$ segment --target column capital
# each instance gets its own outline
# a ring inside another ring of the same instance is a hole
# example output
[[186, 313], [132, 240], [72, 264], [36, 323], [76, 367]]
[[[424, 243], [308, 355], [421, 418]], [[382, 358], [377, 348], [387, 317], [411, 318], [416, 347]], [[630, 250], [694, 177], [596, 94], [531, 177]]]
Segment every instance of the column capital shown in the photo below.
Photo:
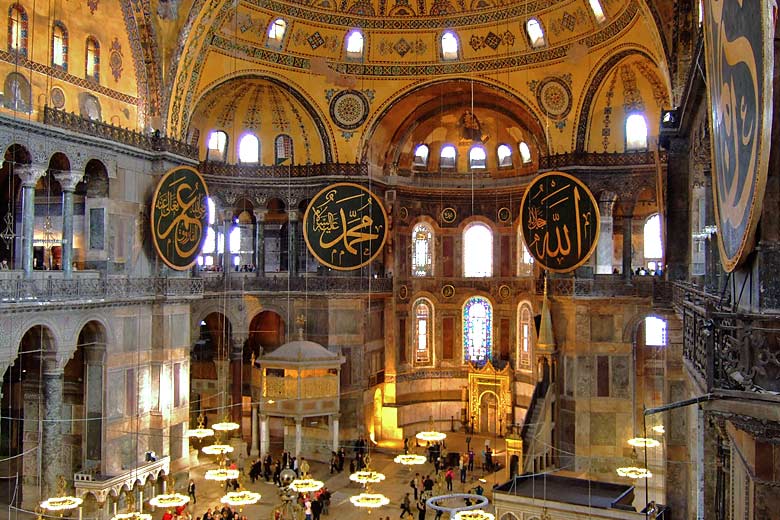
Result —
[[70, 170], [68, 171], [61, 171], [54, 173], [54, 177], [60, 184], [63, 191], [74, 192], [77, 184], [83, 179], [84, 173], [77, 171]]
[[264, 222], [265, 218], [268, 213], [268, 209], [264, 209], [260, 210], [255, 210], [254, 213], [255, 218], [258, 223], [263, 222]]
[[296, 222], [298, 221], [300, 216], [300, 212], [296, 209], [297, 210], [289, 210], [288, 213], [288, 218], [290, 222]]
[[20, 178], [23, 187], [35, 187], [39, 179], [45, 175], [48, 168], [43, 164], [32, 163], [30, 164], [19, 164], [15, 165], [13, 171]]

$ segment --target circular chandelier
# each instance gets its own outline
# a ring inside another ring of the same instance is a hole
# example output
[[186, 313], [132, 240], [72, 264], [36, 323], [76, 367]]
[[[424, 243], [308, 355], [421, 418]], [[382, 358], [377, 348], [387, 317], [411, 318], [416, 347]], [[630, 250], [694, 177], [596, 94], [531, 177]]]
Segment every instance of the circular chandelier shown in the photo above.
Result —
[[473, 510], [459, 511], [452, 516], [452, 520], [494, 520], [495, 516], [492, 514], [480, 509]]
[[652, 427], [653, 432], [660, 434], [664, 434], [665, 432], [665, 427], [662, 425], [660, 424]]
[[370, 470], [365, 470], [363, 471], [358, 471], [354, 473], [350, 474], [349, 478], [351, 481], [359, 483], [364, 485], [370, 483], [378, 483], [385, 480], [385, 474]]
[[634, 447], [654, 448], [660, 446], [660, 442], [658, 440], [650, 438], [636, 437], [628, 440], [628, 444]]
[[444, 433], [433, 430], [429, 431], [424, 431], [416, 433], [416, 438], [423, 441], [430, 442], [438, 442], [443, 440], [448, 436]]
[[218, 444], [213, 444], [203, 447], [202, 450], [203, 452], [210, 455], [222, 455], [233, 452], [234, 448], [230, 445]]
[[200, 439], [214, 435], [214, 430], [207, 428], [196, 428], [194, 429], [189, 429], [187, 433], [187, 437], [194, 437]]
[[298, 493], [312, 493], [318, 491], [324, 487], [324, 482], [318, 480], [312, 479], [295, 479], [290, 483], [289, 487], [294, 491]]
[[239, 429], [239, 424], [234, 422], [226, 421], [216, 423], [212, 425], [212, 429], [218, 431], [233, 431]]
[[179, 493], [172, 493], [168, 494], [164, 494], [158, 495], [149, 500], [149, 504], [154, 507], [169, 508], [174, 508], [182, 506], [188, 503], [190, 499], [189, 496], [183, 495]]
[[424, 464], [427, 460], [425, 456], [421, 455], [407, 454], [398, 455], [394, 458], [394, 462], [400, 464], [407, 466]]
[[132, 512], [128, 513], [123, 513], [114, 515], [110, 520], [152, 520], [152, 516], [151, 514], [136, 512]]
[[207, 480], [220, 481], [224, 481], [238, 479], [240, 475], [239, 470], [235, 469], [220, 468], [216, 469], [206, 470], [204, 478]]
[[235, 491], [225, 494], [220, 500], [221, 503], [234, 507], [242, 507], [247, 505], [251, 505], [257, 503], [261, 499], [261, 495], [258, 493], [245, 490]]
[[80, 506], [83, 501], [80, 497], [67, 496], [53, 497], [49, 498], [40, 503], [41, 508], [51, 511], [61, 511], [70, 510]]
[[621, 467], [617, 469], [618, 475], [622, 477], [626, 477], [634, 479], [647, 478], [652, 478], [652, 474], [649, 470], [645, 468], [633, 467]]
[[361, 493], [358, 495], [350, 497], [350, 501], [355, 507], [364, 508], [378, 508], [389, 504], [391, 500], [382, 494], [368, 493]]

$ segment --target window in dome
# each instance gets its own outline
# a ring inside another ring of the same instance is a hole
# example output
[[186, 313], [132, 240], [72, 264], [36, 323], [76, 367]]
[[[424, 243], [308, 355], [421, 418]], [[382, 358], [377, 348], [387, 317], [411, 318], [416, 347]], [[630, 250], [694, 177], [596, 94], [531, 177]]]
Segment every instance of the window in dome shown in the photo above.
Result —
[[24, 9], [18, 4], [13, 4], [9, 9], [8, 45], [9, 51], [18, 53], [24, 56], [28, 55], [27, 54], [28, 17]]
[[201, 248], [201, 252], [197, 260], [199, 266], [210, 266], [214, 265], [214, 258], [217, 248], [217, 236], [213, 226], [216, 220], [215, 211], [216, 213], [215, 205], [211, 197], [206, 198], [207, 204], [207, 220], [208, 224], [206, 228], [206, 235]]
[[445, 31], [441, 38], [441, 46], [442, 58], [445, 60], [458, 60], [458, 41], [457, 37], [453, 31]]
[[413, 166], [423, 168], [427, 166], [429, 151], [429, 147], [424, 144], [419, 144], [415, 149], [413, 162]]
[[644, 246], [644, 257], [646, 262], [649, 260], [661, 260], [663, 255], [663, 247], [661, 233], [661, 222], [659, 214], [653, 214], [645, 223], [643, 232]]
[[626, 133], [626, 150], [647, 150], [647, 145], [648, 131], [646, 119], [642, 114], [634, 113], [627, 117], [625, 129]]
[[488, 226], [482, 223], [475, 223], [468, 226], [463, 234], [463, 268], [465, 277], [488, 277], [492, 276], [493, 251], [493, 239], [492, 232]]
[[470, 169], [486, 169], [486, 152], [483, 146], [478, 145], [472, 147], [469, 152], [469, 165]]
[[703, 0], [699, 0], [698, 3], [698, 22], [700, 27], [703, 23], [704, 13], [704, 7]]
[[530, 43], [533, 48], [537, 48], [541, 47], [545, 45], [545, 41], [544, 34], [541, 24], [536, 18], [530, 18], [526, 24], [526, 28]]
[[412, 276], [419, 277], [433, 276], [433, 231], [430, 226], [424, 223], [419, 223], [413, 228], [412, 237]]
[[445, 169], [454, 169], [456, 165], [456, 148], [452, 145], [444, 145], [441, 150], [440, 155], [440, 168]]
[[463, 306], [463, 350], [464, 362], [472, 362], [478, 365], [484, 365], [491, 355], [492, 347], [492, 307], [489, 301], [483, 297], [471, 297]]
[[68, 45], [68, 35], [67, 30], [61, 22], [55, 20], [52, 33], [52, 66], [67, 71]]
[[239, 162], [244, 163], [259, 163], [260, 147], [259, 140], [254, 134], [245, 134], [241, 139], [239, 143]]
[[523, 164], [527, 164], [531, 162], [532, 158], [530, 149], [526, 142], [520, 142], [518, 147], [521, 158]]
[[645, 318], [645, 346], [667, 346], [667, 324], [665, 320], [652, 316]]
[[207, 146], [207, 159], [214, 161], [226, 161], [226, 156], [227, 134], [223, 131], [212, 131], [209, 135]]
[[423, 365], [430, 364], [432, 360], [433, 342], [432, 330], [433, 312], [432, 304], [426, 299], [418, 299], [414, 306], [415, 318], [415, 364]]
[[517, 351], [517, 364], [519, 368], [531, 369], [531, 353], [533, 337], [533, 325], [530, 305], [526, 302], [519, 303], [518, 318], [518, 329], [517, 336], [518, 340]]
[[510, 147], [505, 144], [500, 144], [497, 149], [498, 163], [499, 167], [512, 167], [512, 151]]
[[278, 135], [275, 140], [275, 165], [292, 164], [293, 160], [293, 142], [291, 137], [287, 135]]
[[286, 30], [286, 22], [284, 19], [278, 18], [271, 23], [269, 27], [268, 34], [268, 43], [276, 47], [281, 46], [283, 41]]
[[350, 58], [361, 58], [363, 54], [364, 38], [362, 33], [358, 30], [353, 30], [348, 34], [346, 42], [346, 55]]
[[531, 276], [533, 273], [534, 259], [527, 248], [522, 236], [522, 228], [518, 225], [518, 276]]
[[100, 49], [98, 41], [93, 37], [89, 36], [86, 41], [86, 55], [85, 78], [99, 82], [99, 55]]
[[603, 23], [606, 18], [599, 0], [589, 0], [590, 7], [598, 23]]

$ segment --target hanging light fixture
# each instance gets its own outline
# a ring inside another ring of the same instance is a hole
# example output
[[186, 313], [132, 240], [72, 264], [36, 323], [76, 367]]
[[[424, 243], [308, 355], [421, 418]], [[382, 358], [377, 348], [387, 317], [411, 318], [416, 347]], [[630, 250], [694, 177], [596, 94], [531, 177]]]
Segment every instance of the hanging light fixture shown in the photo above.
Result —
[[57, 480], [57, 485], [58, 491], [56, 497], [50, 497], [40, 503], [40, 507], [49, 511], [65, 511], [74, 509], [78, 507], [82, 504], [83, 500], [80, 498], [66, 494], [66, 482], [64, 477], [60, 475]]
[[394, 462], [406, 466], [420, 465], [425, 463], [427, 461], [426, 457], [422, 455], [408, 454], [401, 454], [394, 457]]
[[452, 520], [495, 520], [495, 516], [492, 514], [480, 509], [475, 509], [473, 510], [459, 511], [452, 516]]
[[243, 490], [226, 493], [220, 500], [221, 503], [234, 507], [242, 508], [247, 505], [251, 505], [256, 503], [261, 499], [261, 495], [255, 492]]
[[240, 475], [239, 470], [235, 469], [230, 469], [223, 467], [216, 469], [206, 470], [204, 477], [206, 480], [221, 481], [236, 480]]
[[228, 453], [231, 453], [235, 450], [232, 446], [224, 444], [214, 444], [203, 447], [202, 450], [205, 454], [214, 455], [224, 455]]
[[434, 426], [433, 416], [430, 416], [429, 425], [429, 429], [425, 431], [418, 432], [415, 437], [419, 440], [427, 442], [439, 442], [444, 440], [447, 436], [445, 433], [437, 431]]
[[660, 442], [656, 439], [641, 437], [636, 437], [628, 440], [628, 444], [634, 447], [645, 448], [652, 448], [660, 446]]
[[324, 482], [314, 479], [308, 478], [306, 479], [296, 479], [291, 482], [289, 487], [294, 491], [298, 493], [312, 493], [318, 491], [324, 487]]
[[358, 495], [350, 497], [350, 501], [355, 507], [362, 508], [368, 508], [372, 509], [381, 507], [389, 504], [391, 500], [381, 493], [367, 493], [365, 492]]
[[367, 470], [357, 471], [354, 473], [350, 474], [349, 478], [351, 481], [359, 483], [363, 485], [370, 484], [378, 483], [385, 480], [385, 475], [381, 473], [369, 469], [365, 469]]
[[617, 472], [619, 476], [624, 477], [635, 479], [648, 478], [652, 478], [652, 474], [647, 468], [634, 467], [628, 466], [630, 467], [625, 467], [617, 468]]
[[169, 509], [183, 506], [190, 501], [190, 497], [179, 493], [175, 493], [175, 479], [170, 475], [167, 480], [167, 487], [174, 491], [169, 493], [160, 494], [149, 500], [149, 504], [154, 507], [168, 508]]
[[664, 434], [665, 432], [665, 427], [661, 424], [651, 427], [652, 431], [658, 434]]
[[128, 513], [123, 513], [115, 515], [110, 520], [152, 520], [152, 515], [147, 513], [133, 512]]
[[225, 420], [218, 423], [213, 424], [212, 427], [213, 430], [222, 432], [233, 431], [238, 430], [241, 426], [237, 423]]
[[201, 412], [198, 416], [198, 423], [197, 428], [191, 429], [188, 430], [187, 435], [189, 437], [194, 437], [200, 439], [214, 435], [214, 430], [210, 428], [205, 428], [204, 424], [206, 420]]

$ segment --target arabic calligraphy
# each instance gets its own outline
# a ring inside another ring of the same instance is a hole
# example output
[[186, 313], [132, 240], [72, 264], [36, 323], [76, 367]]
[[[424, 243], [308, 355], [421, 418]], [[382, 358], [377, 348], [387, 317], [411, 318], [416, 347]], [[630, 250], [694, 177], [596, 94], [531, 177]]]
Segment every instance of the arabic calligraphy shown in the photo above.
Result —
[[712, 173], [719, 233], [718, 238], [722, 262], [727, 271], [733, 270], [750, 251], [763, 200], [768, 169], [769, 147], [773, 93], [770, 74], [773, 69], [772, 28], [772, 10], [766, 1], [744, 2], [737, 0], [709, 0], [704, 3], [706, 60], [711, 113]]
[[207, 206], [208, 191], [204, 181], [198, 172], [192, 168], [180, 167], [167, 171], [158, 185], [153, 198], [151, 212], [152, 235], [155, 248], [163, 261], [170, 267], [177, 270], [185, 270], [195, 262], [205, 235], [205, 228], [207, 224]]
[[352, 270], [357, 269], [371, 262], [379, 253], [384, 245], [387, 235], [387, 215], [381, 202], [371, 192], [359, 185], [350, 183], [336, 183], [322, 190], [311, 201], [304, 215], [304, 238], [310, 252], [322, 264], [337, 270]]
[[600, 221], [597, 204], [589, 189], [575, 177], [561, 172], [549, 172], [537, 177], [528, 187], [521, 203], [521, 222], [523, 239], [529, 252], [542, 267], [555, 272], [568, 272], [577, 268], [587, 261], [597, 245]]

